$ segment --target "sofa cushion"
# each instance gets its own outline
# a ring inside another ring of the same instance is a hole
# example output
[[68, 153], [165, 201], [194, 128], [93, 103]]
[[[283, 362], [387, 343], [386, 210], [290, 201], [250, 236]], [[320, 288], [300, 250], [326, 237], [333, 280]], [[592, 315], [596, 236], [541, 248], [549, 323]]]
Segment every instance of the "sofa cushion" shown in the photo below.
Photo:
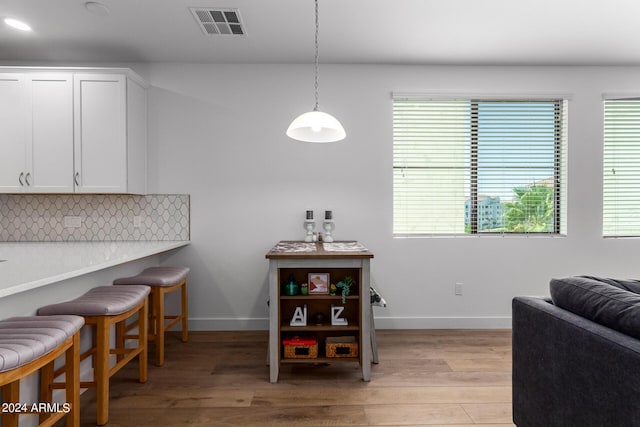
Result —
[[560, 279], [552, 279], [550, 283], [550, 291], [552, 300], [555, 305], [588, 319], [636, 338], [640, 340], [640, 295], [605, 282], [586, 277], [571, 277]]
[[578, 276], [581, 277], [588, 278], [615, 286], [621, 289], [627, 290], [636, 294], [640, 294], [640, 281], [636, 280], [622, 279], [603, 278], [592, 276]]

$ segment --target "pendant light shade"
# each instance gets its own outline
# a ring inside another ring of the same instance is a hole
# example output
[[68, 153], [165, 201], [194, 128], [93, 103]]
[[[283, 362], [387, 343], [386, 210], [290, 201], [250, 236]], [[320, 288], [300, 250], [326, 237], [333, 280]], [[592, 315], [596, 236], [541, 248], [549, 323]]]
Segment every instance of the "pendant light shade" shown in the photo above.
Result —
[[293, 120], [286, 133], [290, 138], [301, 141], [317, 143], [323, 143], [339, 141], [346, 137], [346, 133], [343, 127], [337, 119], [328, 113], [317, 111], [311, 111], [302, 114]]
[[315, 107], [312, 111], [304, 113], [299, 116], [291, 123], [286, 132], [287, 136], [296, 140], [315, 143], [325, 143], [339, 141], [346, 137], [346, 133], [343, 127], [337, 119], [331, 115], [327, 113], [319, 111], [318, 106], [318, 40], [319, 27], [318, 10], [318, 0], [315, 0]]

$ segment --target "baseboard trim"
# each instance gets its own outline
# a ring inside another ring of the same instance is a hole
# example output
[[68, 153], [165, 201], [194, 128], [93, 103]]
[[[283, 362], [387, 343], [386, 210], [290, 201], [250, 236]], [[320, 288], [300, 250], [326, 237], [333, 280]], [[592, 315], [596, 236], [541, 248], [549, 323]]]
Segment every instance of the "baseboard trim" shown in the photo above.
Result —
[[[511, 329], [511, 316], [461, 317], [390, 317], [376, 316], [374, 321], [376, 329]], [[268, 330], [269, 324], [269, 318], [189, 318], [189, 329], [195, 331], [254, 330]]]
[[374, 320], [376, 329], [511, 329], [512, 324], [512, 320], [510, 316], [494, 316], [472, 317], [390, 317], [376, 316]]
[[210, 331], [259, 330], [269, 330], [269, 318], [189, 318], [189, 329], [195, 331]]

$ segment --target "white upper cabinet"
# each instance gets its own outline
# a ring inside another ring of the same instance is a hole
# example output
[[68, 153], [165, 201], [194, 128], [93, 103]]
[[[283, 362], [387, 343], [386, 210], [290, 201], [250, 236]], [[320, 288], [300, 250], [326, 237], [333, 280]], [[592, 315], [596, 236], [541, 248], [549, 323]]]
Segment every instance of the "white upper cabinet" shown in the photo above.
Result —
[[126, 83], [123, 75], [79, 74], [74, 76], [74, 103], [76, 120], [74, 124], [75, 144], [75, 178], [77, 191], [85, 193], [125, 193], [127, 188], [127, 168], [126, 111]]
[[28, 75], [26, 79], [31, 102], [29, 110], [31, 114], [30, 139], [32, 144], [27, 144], [27, 165], [24, 179], [26, 191], [40, 193], [68, 193], [73, 192], [73, 181], [71, 172], [73, 168], [73, 119], [72, 74], [61, 74], [42, 75], [38, 74]]
[[57, 69], [0, 67], [0, 193], [121, 193], [146, 194], [147, 115], [146, 85], [127, 69]]
[[24, 187], [24, 171], [26, 167], [27, 147], [27, 131], [28, 127], [26, 122], [28, 115], [26, 107], [27, 103], [25, 93], [25, 77], [19, 74], [8, 73], [0, 75], [0, 192], [22, 192]]
[[0, 74], [0, 192], [29, 193], [73, 192], [72, 176], [69, 172], [73, 166], [72, 77], [70, 73], [55, 73], [47, 74], [36, 73], [32, 74]]
[[77, 193], [126, 193], [145, 194], [146, 188], [146, 89], [123, 74], [74, 74], [74, 104], [75, 118], [74, 123], [75, 169], [74, 178]]
[[112, 74], [75, 74], [74, 79], [74, 95], [75, 123], [74, 127], [75, 147], [75, 172], [74, 177], [77, 193], [129, 193], [144, 194], [146, 190], [146, 107], [146, 92], [144, 88], [124, 75]]

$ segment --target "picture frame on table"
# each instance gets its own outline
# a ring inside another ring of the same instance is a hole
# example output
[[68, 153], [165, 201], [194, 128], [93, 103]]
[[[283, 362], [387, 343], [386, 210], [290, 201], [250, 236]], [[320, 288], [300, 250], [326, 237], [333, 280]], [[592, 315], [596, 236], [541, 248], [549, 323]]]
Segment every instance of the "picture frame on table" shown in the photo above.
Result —
[[308, 295], [319, 294], [329, 294], [330, 278], [330, 273], [308, 273]]

